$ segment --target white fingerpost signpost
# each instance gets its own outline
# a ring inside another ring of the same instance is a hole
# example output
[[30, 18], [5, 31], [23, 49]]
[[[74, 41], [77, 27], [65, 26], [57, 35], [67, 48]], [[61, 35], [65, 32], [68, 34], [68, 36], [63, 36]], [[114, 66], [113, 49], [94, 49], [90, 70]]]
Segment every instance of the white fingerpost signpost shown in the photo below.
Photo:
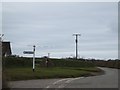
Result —
[[33, 73], [35, 69], [35, 44], [33, 47]]
[[22, 53], [27, 54], [33, 54], [33, 73], [35, 70], [35, 45], [33, 45], [33, 51], [25, 51]]

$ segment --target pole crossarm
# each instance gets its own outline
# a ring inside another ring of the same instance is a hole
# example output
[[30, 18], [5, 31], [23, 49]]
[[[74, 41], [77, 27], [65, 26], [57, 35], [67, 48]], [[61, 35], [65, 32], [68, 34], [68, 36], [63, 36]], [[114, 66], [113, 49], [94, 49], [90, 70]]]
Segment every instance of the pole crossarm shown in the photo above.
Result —
[[73, 34], [73, 36], [81, 36], [81, 34]]

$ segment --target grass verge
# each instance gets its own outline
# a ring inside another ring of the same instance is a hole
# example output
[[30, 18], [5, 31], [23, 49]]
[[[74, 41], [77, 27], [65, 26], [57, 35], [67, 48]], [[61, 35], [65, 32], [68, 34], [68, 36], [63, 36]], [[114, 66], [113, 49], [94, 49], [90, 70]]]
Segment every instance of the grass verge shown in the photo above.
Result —
[[94, 67], [85, 68], [73, 67], [53, 67], [49, 68], [41, 67], [43, 68], [37, 67], [36, 66], [35, 72], [32, 72], [32, 68], [27, 67], [21, 68], [23, 67], [19, 68], [21, 67], [17, 68], [19, 67], [15, 68], [7, 68], [5, 71], [5, 72], [7, 76], [7, 80], [11, 81], [22, 80], [37, 79], [42, 79], [57, 78], [70, 78], [83, 76], [87, 76], [94, 75], [93, 73], [97, 73], [102, 71], [98, 68]]

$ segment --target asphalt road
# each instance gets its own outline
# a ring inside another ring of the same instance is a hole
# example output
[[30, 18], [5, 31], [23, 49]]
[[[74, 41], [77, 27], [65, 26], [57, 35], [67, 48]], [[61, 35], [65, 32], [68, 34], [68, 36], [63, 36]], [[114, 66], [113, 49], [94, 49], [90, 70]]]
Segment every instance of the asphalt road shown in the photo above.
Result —
[[118, 88], [118, 69], [104, 68], [100, 68], [102, 69], [106, 72], [105, 73], [104, 75], [93, 76], [87, 77], [69, 78], [57, 79], [47, 79], [33, 80], [17, 81], [15, 81], [9, 82], [9, 86], [12, 88]]

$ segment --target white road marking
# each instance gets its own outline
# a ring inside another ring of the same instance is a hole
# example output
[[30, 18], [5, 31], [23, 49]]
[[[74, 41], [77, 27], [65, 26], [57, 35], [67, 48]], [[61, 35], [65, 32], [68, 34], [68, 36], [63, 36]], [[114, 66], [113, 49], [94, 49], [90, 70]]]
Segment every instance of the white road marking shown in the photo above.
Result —
[[67, 84], [75, 80], [80, 79], [85, 77], [79, 77], [77, 78], [68, 78], [66, 82], [58, 86], [58, 88], [64, 88], [66, 85]]
[[[58, 80], [53, 83], [51, 83], [53, 84], [46, 87], [47, 88], [53, 87], [52, 86], [57, 84], [61, 82], [63, 82], [62, 84], [59, 85], [58, 88], [64, 88], [65, 86], [65, 84], [67, 84], [75, 80], [80, 79], [85, 77], [80, 77], [76, 78], [70, 78], [62, 79]], [[64, 82], [62, 81], [66, 81]]]
[[66, 79], [63, 79], [59, 80], [53, 83], [53, 85], [54, 85], [65, 80], [68, 80]]
[[69, 79], [64, 83], [69, 83], [75, 79], [73, 78]]
[[56, 85], [56, 84], [65, 80], [68, 80], [66, 79], [60, 79], [62, 80], [58, 80], [53, 83], [51, 83], [53, 84], [46, 87], [46, 88], [50, 88], [51, 86]]
[[61, 85], [57, 88], [64, 88], [66, 86], [62, 84], [63, 85]]
[[79, 77], [77, 78], [71, 78], [64, 83], [69, 83], [75, 80], [80, 79], [85, 77]]
[[75, 80], [84, 78], [86, 77], [77, 77], [79, 78], [75, 78]]
[[50, 88], [50, 86], [45, 87], [48, 88]]

